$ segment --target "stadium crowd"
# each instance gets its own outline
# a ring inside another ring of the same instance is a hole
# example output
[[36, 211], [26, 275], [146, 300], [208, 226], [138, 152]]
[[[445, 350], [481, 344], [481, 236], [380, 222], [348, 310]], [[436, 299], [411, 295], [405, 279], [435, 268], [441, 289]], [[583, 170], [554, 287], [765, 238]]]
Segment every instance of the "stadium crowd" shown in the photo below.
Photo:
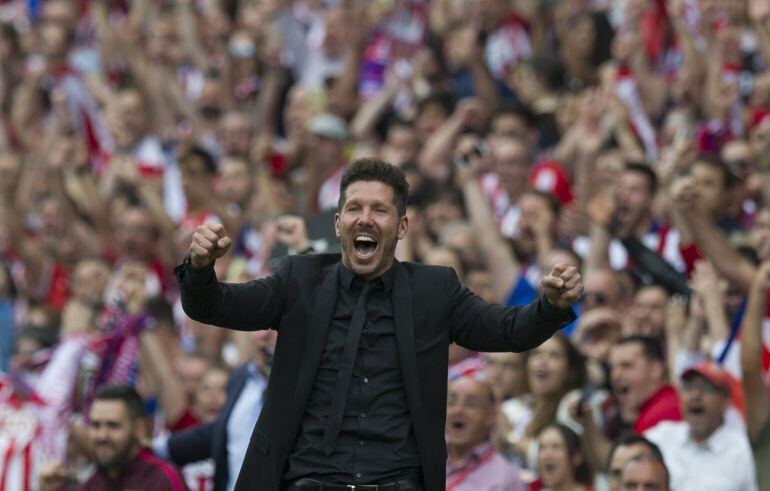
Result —
[[451, 346], [446, 428], [448, 490], [770, 490], [770, 0], [0, 0], [0, 490], [119, 489], [232, 490], [268, 385], [275, 331], [233, 332], [193, 322], [182, 311], [173, 270], [188, 250], [192, 230], [206, 222], [220, 222], [235, 241], [231, 252], [216, 262], [217, 277], [237, 283], [269, 275], [284, 255], [339, 251], [332, 223], [344, 167], [358, 157], [375, 156], [402, 168], [410, 182], [409, 233], [395, 253], [399, 260], [451, 266], [471, 291], [491, 302], [520, 306], [536, 298], [539, 278], [558, 261], [579, 267], [586, 287], [574, 323], [531, 352], [481, 354]]

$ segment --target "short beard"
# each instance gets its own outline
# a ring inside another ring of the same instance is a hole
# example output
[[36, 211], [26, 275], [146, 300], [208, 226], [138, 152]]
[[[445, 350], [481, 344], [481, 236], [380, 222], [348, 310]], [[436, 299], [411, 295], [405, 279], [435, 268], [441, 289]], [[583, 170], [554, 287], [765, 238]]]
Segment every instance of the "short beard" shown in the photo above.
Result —
[[101, 462], [96, 460], [97, 467], [101, 470], [107, 472], [122, 468], [129, 460], [134, 452], [138, 452], [138, 444], [132, 439], [123, 447], [118, 449], [115, 455], [106, 462]]

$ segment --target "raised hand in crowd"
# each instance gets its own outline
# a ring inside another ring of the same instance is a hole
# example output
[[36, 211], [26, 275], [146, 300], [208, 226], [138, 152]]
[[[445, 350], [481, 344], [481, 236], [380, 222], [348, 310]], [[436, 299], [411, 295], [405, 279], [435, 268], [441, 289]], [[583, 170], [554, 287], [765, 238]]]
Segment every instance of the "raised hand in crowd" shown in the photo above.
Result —
[[285, 245], [291, 250], [297, 252], [304, 252], [313, 247], [308, 238], [305, 221], [302, 217], [291, 215], [287, 215], [278, 218], [275, 223], [275, 231], [276, 239], [281, 243]]

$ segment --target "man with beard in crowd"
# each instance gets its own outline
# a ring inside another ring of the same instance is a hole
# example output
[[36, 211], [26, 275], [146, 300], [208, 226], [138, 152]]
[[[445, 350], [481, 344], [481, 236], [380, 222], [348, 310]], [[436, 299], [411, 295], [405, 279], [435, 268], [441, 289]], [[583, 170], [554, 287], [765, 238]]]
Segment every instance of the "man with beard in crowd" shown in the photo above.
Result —
[[[142, 447], [142, 442], [147, 438], [148, 424], [143, 402], [135, 389], [126, 385], [113, 385], [100, 388], [91, 408], [88, 432], [92, 446], [92, 456], [96, 466], [96, 471], [82, 487], [80, 491], [105, 491], [119, 489], [150, 489], [160, 491], [181, 491], [187, 489], [183, 480], [175, 468]], [[41, 471], [39, 478], [41, 491], [55, 491], [70, 482], [73, 477], [69, 475], [66, 468], [58, 462], [51, 462]]]

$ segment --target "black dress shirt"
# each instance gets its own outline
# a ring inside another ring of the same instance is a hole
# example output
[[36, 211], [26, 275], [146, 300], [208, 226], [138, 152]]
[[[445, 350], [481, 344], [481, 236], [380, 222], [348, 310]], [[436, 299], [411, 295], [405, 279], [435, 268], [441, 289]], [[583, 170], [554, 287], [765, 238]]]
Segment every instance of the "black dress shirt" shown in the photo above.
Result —
[[341, 429], [334, 452], [327, 457], [322, 450], [323, 437], [327, 424], [337, 373], [337, 367], [343, 352], [354, 307], [365, 281], [340, 264], [337, 301], [320, 363], [306, 411], [303, 418], [301, 432], [289, 460], [289, 469], [285, 479], [290, 481], [305, 477], [341, 484], [366, 484], [390, 482], [398, 478], [419, 474], [421, 465], [413, 431], [397, 352], [391, 294], [394, 281], [393, 267], [374, 281], [366, 302], [366, 316], [347, 397]]

